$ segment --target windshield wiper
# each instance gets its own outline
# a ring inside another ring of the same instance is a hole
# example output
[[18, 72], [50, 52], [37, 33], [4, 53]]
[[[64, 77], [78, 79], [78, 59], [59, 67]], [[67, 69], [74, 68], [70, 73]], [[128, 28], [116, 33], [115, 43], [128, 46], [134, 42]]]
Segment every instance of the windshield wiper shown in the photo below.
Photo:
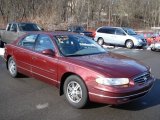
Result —
[[84, 54], [74, 54], [66, 55], [66, 57], [70, 57], [83, 56], [89, 55], [102, 54], [107, 52], [98, 52], [100, 53], [96, 53]]
[[66, 57], [73, 57], [80, 56], [84, 56], [84, 54], [69, 54], [71, 55], [66, 55]]

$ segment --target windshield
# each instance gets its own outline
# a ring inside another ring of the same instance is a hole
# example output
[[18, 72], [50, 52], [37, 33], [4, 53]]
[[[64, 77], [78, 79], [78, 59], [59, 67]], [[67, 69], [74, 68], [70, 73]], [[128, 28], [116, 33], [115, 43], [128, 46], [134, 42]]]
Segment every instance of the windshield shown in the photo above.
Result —
[[133, 29], [127, 28], [123, 28], [124, 31], [129, 35], [137, 35], [137, 34]]
[[27, 23], [20, 23], [19, 26], [20, 30], [23, 31], [40, 31], [41, 30], [40, 27], [35, 24]]
[[96, 54], [105, 53], [106, 51], [94, 41], [91, 39], [85, 36], [77, 35], [57, 35], [59, 36], [54, 36], [56, 37], [56, 41], [58, 45], [60, 52], [65, 56], [80, 56], [89, 55]]
[[86, 30], [82, 27], [80, 26], [76, 26], [78, 27], [75, 27], [75, 31], [84, 32]]

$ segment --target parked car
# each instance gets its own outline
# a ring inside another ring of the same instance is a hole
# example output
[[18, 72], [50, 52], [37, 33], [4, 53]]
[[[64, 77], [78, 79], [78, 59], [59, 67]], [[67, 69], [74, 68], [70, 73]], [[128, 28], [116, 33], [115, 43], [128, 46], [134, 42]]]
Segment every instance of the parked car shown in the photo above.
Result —
[[4, 44], [6, 44], [11, 42], [15, 40], [19, 37], [23, 35], [27, 32], [32, 31], [42, 31], [43, 29], [36, 24], [34, 23], [14, 22], [12, 23], [8, 23], [8, 26], [7, 24], [5, 31], [4, 29], [2, 30], [1, 28], [0, 33], [0, 47], [4, 47]]
[[140, 32], [139, 35], [143, 36], [147, 41], [147, 45], [150, 46], [151, 44], [155, 44], [155, 43], [160, 41], [160, 34], [159, 33], [149, 32]]
[[158, 42], [153, 42], [150, 46], [152, 51], [159, 51], [160, 49], [160, 41], [156, 41]]
[[86, 31], [84, 27], [82, 26], [78, 26], [74, 25], [76, 26], [68, 26], [67, 31], [72, 32], [78, 33], [92, 38], [94, 37], [94, 32], [90, 31]]
[[138, 34], [142, 36], [146, 39], [148, 47], [149, 46], [149, 44], [150, 46], [153, 41], [153, 34], [155, 33], [151, 32], [138, 32]]
[[5, 46], [5, 52], [4, 57], [6, 61], [6, 65], [9, 72], [12, 77], [17, 77], [19, 73], [21, 73], [41, 80], [54, 85], [59, 88], [60, 95], [65, 94], [66, 99], [73, 107], [80, 108], [84, 107], [87, 103], [89, 101], [111, 104], [114, 105], [126, 103], [143, 96], [149, 92], [154, 82], [154, 78], [151, 74], [150, 68], [130, 58], [113, 53], [107, 51], [100, 46], [94, 41], [88, 37], [80, 35], [67, 32], [38, 32], [34, 33], [29, 33], [18, 39], [14, 42]]
[[137, 47], [141, 47], [141, 48], [146, 46], [147, 44], [146, 40], [144, 39], [145, 38], [139, 35], [130, 28], [120, 27], [111, 27], [103, 26], [105, 27], [101, 27], [96, 30], [96, 34], [94, 40], [98, 42], [98, 44], [102, 45], [105, 44], [114, 45], [127, 46], [125, 47], [132, 49], [130, 48]]

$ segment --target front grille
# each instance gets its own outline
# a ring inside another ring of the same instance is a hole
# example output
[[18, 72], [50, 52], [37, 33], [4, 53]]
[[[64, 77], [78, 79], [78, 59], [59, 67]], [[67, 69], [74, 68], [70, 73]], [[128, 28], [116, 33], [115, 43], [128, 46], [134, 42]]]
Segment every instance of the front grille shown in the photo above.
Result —
[[148, 73], [144, 73], [140, 75], [139, 75], [133, 79], [135, 83], [142, 84], [147, 82], [150, 77], [150, 73], [146, 72]]
[[144, 39], [141, 40], [144, 42], [146, 42], [146, 40]]

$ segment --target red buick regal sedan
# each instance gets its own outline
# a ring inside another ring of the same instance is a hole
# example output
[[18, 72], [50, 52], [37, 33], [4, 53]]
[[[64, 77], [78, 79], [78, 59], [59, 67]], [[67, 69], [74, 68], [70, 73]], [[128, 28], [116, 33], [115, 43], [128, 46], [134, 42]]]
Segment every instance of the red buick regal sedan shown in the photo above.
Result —
[[9, 72], [12, 77], [17, 77], [19, 73], [32, 77], [54, 85], [59, 88], [60, 95], [64, 94], [67, 100], [73, 107], [77, 108], [81, 108], [85, 106], [88, 101], [103, 103], [114, 105], [126, 103], [131, 101], [144, 95], [148, 93], [153, 85], [154, 81], [154, 76], [153, 78], [150, 72], [150, 68], [142, 64], [137, 61], [124, 56], [112, 53], [105, 50], [95, 42], [89, 38], [81, 35], [71, 33], [63, 32], [37, 32], [33, 33], [28, 33], [22, 37], [10, 44], [6, 44], [4, 57], [5, 57], [7, 68]]

